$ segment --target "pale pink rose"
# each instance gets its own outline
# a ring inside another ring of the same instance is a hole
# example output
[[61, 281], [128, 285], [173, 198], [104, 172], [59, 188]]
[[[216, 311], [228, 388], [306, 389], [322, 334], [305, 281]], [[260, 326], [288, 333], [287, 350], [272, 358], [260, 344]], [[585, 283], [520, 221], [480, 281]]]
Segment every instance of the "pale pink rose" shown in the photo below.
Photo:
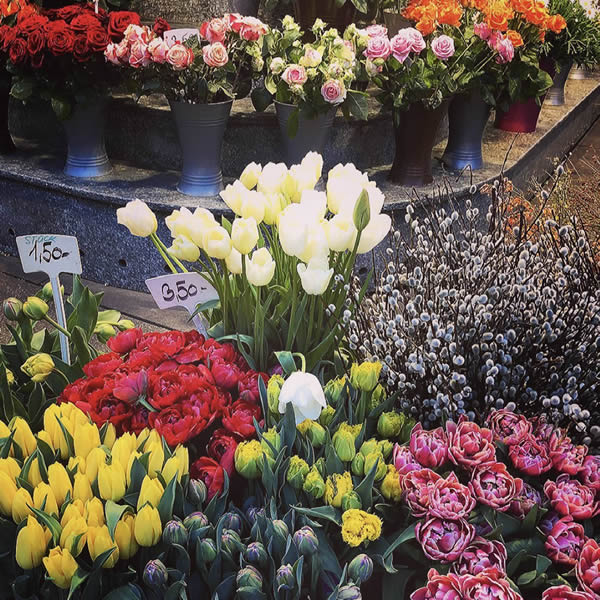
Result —
[[450, 58], [454, 55], [455, 51], [454, 40], [449, 36], [445, 35], [441, 35], [434, 39], [431, 43], [432, 52], [433, 51], [437, 58], [444, 61]]
[[369, 38], [368, 44], [364, 54], [366, 57], [372, 60], [379, 59], [387, 59], [390, 55], [392, 51], [390, 41], [387, 37], [383, 36], [377, 37]]
[[256, 17], [246, 16], [235, 20], [231, 25], [231, 29], [235, 32], [239, 34], [241, 38], [247, 41], [257, 41], [268, 32], [269, 27]]
[[412, 49], [412, 43], [410, 39], [402, 29], [400, 32], [390, 40], [392, 54], [398, 62], [403, 63], [409, 55]]
[[144, 67], [148, 66], [151, 62], [151, 57], [148, 50], [148, 46], [140, 40], [138, 40], [131, 45], [130, 53], [129, 58], [129, 65], [135, 68]]
[[482, 23], [478, 23], [474, 25], [474, 33], [483, 40], [488, 40], [492, 32], [491, 28], [487, 24], [483, 22]]
[[328, 81], [322, 86], [321, 93], [325, 101], [331, 104], [336, 105], [343, 103], [346, 98], [346, 88], [342, 82], [333, 79]]
[[405, 34], [411, 42], [411, 49], [414, 53], [418, 54], [423, 51], [426, 47], [426, 43], [420, 31], [415, 28], [409, 27], [401, 30], [401, 32], [405, 32]]
[[169, 48], [167, 44], [160, 38], [155, 38], [148, 44], [148, 50], [151, 56], [152, 61], [156, 63], [162, 64], [166, 62], [166, 59]]
[[122, 65], [116, 53], [117, 44], [110, 43], [104, 51], [105, 59], [109, 62], [116, 65]]
[[307, 80], [307, 74], [305, 68], [299, 65], [289, 65], [285, 70], [282, 75], [282, 79], [289, 85], [303, 85]]
[[221, 42], [217, 42], [203, 47], [203, 58], [205, 63], [209, 66], [217, 68], [223, 67], [228, 63], [229, 59], [228, 53], [226, 48]]
[[194, 58], [193, 51], [182, 44], [177, 43], [168, 50], [166, 58], [167, 62], [172, 66], [174, 70], [182, 70], [188, 67], [192, 62]]
[[499, 64], [504, 64], [508, 63], [512, 61], [514, 57], [514, 47], [512, 43], [509, 38], [504, 38], [496, 45], [496, 49], [498, 54], [495, 61]]
[[126, 29], [123, 35], [125, 40], [131, 45], [136, 42], [139, 41], [147, 45], [151, 39], [152, 33], [148, 27], [135, 25], [136, 24], [130, 24]]
[[218, 42], [222, 43], [225, 39], [227, 33], [230, 29], [230, 22], [228, 18], [216, 18], [202, 24], [200, 28], [200, 35], [212, 44]]
[[387, 37], [388, 33], [388, 28], [382, 25], [375, 24], [367, 27], [366, 30], [367, 34], [370, 38], [379, 37]]
[[130, 55], [130, 49], [129, 45], [126, 40], [122, 40], [115, 48], [115, 54], [118, 60], [123, 64], [128, 64]]

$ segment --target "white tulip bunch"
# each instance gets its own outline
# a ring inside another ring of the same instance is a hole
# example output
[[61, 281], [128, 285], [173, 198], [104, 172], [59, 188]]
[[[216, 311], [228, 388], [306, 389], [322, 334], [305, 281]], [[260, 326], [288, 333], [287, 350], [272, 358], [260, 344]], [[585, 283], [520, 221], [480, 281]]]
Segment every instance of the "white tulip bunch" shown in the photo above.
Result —
[[[381, 213], [385, 196], [368, 177], [351, 164], [337, 166], [329, 172], [325, 192], [316, 189], [322, 175], [323, 159], [319, 154], [309, 153], [300, 164], [287, 168], [285, 164], [248, 165], [238, 180], [224, 189], [220, 196], [236, 216], [232, 223], [222, 217], [220, 224], [211, 212], [202, 208], [176, 210], [165, 220], [173, 241], [167, 249], [153, 230], [151, 238], [172, 270], [185, 269], [181, 261], [199, 263], [203, 274], [219, 292], [220, 307], [209, 315], [214, 334], [236, 337], [245, 342], [249, 353], [263, 369], [273, 351], [286, 350], [304, 353], [310, 368], [325, 357], [340, 340], [339, 320], [357, 254], [368, 253], [386, 237], [391, 227], [391, 217]], [[140, 205], [119, 209], [119, 222], [125, 224], [134, 235], [139, 235], [139, 222], [149, 220], [147, 214], [142, 220]]]

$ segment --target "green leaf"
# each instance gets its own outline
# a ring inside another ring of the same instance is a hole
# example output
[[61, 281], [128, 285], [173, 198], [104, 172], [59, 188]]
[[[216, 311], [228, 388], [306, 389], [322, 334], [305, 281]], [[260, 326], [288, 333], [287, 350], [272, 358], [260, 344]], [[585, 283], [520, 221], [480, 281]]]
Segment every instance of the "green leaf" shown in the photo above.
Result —
[[79, 566], [73, 577], [72, 577], [68, 595], [67, 600], [70, 600], [75, 591], [82, 585], [89, 575], [89, 573]]
[[143, 596], [141, 594], [138, 588], [132, 584], [128, 584], [128, 585], [120, 587], [111, 591], [105, 596], [104, 596], [103, 600], [141, 600]]
[[119, 550], [116, 545], [97, 556], [93, 563], [93, 569], [96, 570], [101, 568], [111, 556], [115, 550]]
[[60, 523], [52, 516], [32, 506], [29, 506], [39, 521], [48, 528], [52, 536], [53, 541], [55, 545], [58, 544], [62, 530]]
[[349, 90], [343, 107], [346, 107], [353, 116], [361, 120], [367, 120], [369, 112], [368, 97], [366, 93], [354, 90]]
[[359, 485], [354, 489], [361, 499], [363, 510], [368, 510], [372, 504], [372, 491], [376, 473], [379, 465], [379, 461], [375, 461], [368, 473]]
[[177, 481], [177, 475], [174, 475], [166, 487], [164, 492], [160, 500], [157, 508], [161, 518], [162, 525], [164, 526], [173, 516], [173, 508], [175, 497], [175, 493]]
[[252, 92], [251, 96], [252, 102], [254, 107], [257, 112], [264, 112], [268, 106], [272, 104], [273, 100], [273, 94], [265, 87], [256, 87]]
[[221, 307], [220, 299], [213, 299], [198, 305], [190, 317], [192, 318], [197, 315], [207, 311], [217, 309]]
[[333, 523], [341, 527], [342, 523], [341, 514], [339, 510], [331, 506], [326, 506], [314, 508], [308, 508], [300, 506], [294, 506], [293, 509], [300, 514], [319, 519], [324, 519]]
[[287, 376], [298, 370], [295, 360], [291, 352], [287, 351], [279, 351], [274, 353], [283, 370]]
[[82, 366], [83, 366], [90, 362], [92, 358], [90, 352], [87, 339], [86, 339], [84, 330], [76, 324], [71, 332], [71, 341], [75, 348], [77, 355], [77, 362]]
[[70, 102], [63, 98], [57, 97], [51, 97], [51, 105], [54, 112], [59, 120], [63, 121], [67, 119], [71, 116], [72, 108]]
[[105, 505], [106, 524], [108, 528], [111, 537], [114, 542], [114, 533], [118, 522], [122, 516], [125, 512], [131, 509], [128, 505], [119, 505], [112, 501], [113, 500], [108, 500]]
[[384, 560], [393, 553], [395, 549], [406, 542], [415, 538], [416, 536], [415, 530], [416, 524], [413, 524], [408, 527], [392, 542], [383, 555]]
[[33, 79], [20, 77], [18, 78], [13, 78], [13, 81], [10, 93], [10, 95], [19, 100], [24, 101], [28, 99], [32, 95], [33, 91]]
[[524, 549], [520, 549], [510, 561], [507, 566], [507, 570], [506, 571], [508, 576], [511, 577], [514, 575], [519, 566], [522, 562], [527, 556], [527, 551]]
[[523, 520], [521, 525], [524, 536], [533, 534], [537, 523], [539, 511], [537, 503], [536, 505], [535, 503]]
[[545, 573], [552, 564], [552, 561], [547, 557], [543, 555], [538, 554], [536, 558], [536, 571], [537, 575], [541, 575], [541, 574]]

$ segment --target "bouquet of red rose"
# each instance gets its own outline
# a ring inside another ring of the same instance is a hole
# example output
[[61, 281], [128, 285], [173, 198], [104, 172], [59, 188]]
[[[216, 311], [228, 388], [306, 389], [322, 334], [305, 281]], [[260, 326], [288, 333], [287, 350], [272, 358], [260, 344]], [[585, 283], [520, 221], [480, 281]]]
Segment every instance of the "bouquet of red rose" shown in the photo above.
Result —
[[140, 17], [136, 12], [122, 11], [109, 13], [90, 4], [74, 4], [57, 9], [47, 10], [21, 11], [13, 27], [0, 27], [0, 48], [7, 58], [7, 68], [13, 74], [12, 97], [25, 101], [35, 95], [50, 101], [57, 115], [63, 120], [69, 117], [75, 103], [85, 103], [93, 98], [105, 96], [108, 90], [118, 84], [118, 76], [106, 64], [103, 53], [111, 41], [120, 41], [128, 24], [140, 24]]
[[[258, 381], [261, 377], [267, 384], [269, 376], [251, 370], [246, 361], [231, 344], [221, 344], [213, 339], [207, 339], [195, 331], [185, 332], [177, 331], [143, 334], [140, 329], [132, 329], [119, 334], [107, 342], [112, 352], [99, 356], [83, 368], [86, 376], [67, 386], [57, 402], [71, 402], [88, 414], [99, 428], [109, 422], [115, 426], [118, 435], [128, 431], [138, 434], [146, 428], [155, 429], [170, 446], [192, 442], [202, 432], [214, 431], [206, 446], [209, 456], [201, 456], [193, 467], [195, 477], [205, 480], [211, 494], [222, 489], [225, 470], [230, 477], [234, 473], [233, 457], [238, 441], [255, 436], [254, 420], [261, 421]], [[204, 454], [204, 444], [198, 444], [198, 455]]]

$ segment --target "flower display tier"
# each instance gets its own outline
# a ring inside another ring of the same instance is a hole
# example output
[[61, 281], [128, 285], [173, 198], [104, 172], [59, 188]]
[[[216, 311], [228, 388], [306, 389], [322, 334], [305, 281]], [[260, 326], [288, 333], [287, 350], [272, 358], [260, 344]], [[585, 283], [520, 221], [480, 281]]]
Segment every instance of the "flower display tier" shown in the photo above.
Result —
[[[0, 223], [0, 251], [14, 253], [14, 237], [32, 232], [42, 212], [47, 231], [59, 230], [79, 237], [85, 259], [85, 277], [113, 285], [144, 290], [144, 280], [162, 271], [163, 265], [147, 245], [135, 238], [123, 238], [114, 217], [114, 209], [135, 198], [143, 198], [161, 217], [170, 214], [174, 208], [203, 206], [218, 214], [230, 212], [221, 198], [190, 198], [176, 191], [180, 155], [175, 132], [167, 106], [136, 106], [127, 100], [113, 99], [107, 134], [107, 148], [114, 165], [113, 172], [104, 177], [83, 181], [63, 176], [61, 150], [55, 142], [62, 139], [58, 123], [53, 130], [54, 119], [40, 113], [35, 124], [17, 109], [12, 110], [11, 126], [21, 152], [2, 158], [0, 165]], [[597, 105], [600, 100], [600, 78], [568, 81], [567, 105], [542, 109], [537, 132], [518, 136], [487, 127], [484, 136], [483, 152], [485, 163], [482, 170], [457, 176], [444, 170], [440, 160], [446, 144], [442, 138], [434, 149], [433, 184], [417, 190], [420, 198], [434, 197], [442, 185], [450, 183], [457, 198], [469, 194], [470, 187], [498, 179], [508, 152], [505, 171], [515, 184], [523, 186], [533, 178], [544, 179], [554, 159], [564, 157], [597, 118]], [[393, 139], [390, 135], [391, 117], [381, 113], [366, 123], [337, 119], [324, 153], [325, 170], [340, 162], [354, 162], [359, 169], [368, 170], [386, 197], [384, 211], [401, 215], [412, 190], [388, 183], [387, 176], [393, 157]], [[264, 163], [281, 160], [279, 130], [275, 115], [250, 113], [242, 102], [235, 104], [223, 147], [225, 183], [238, 176], [245, 165], [253, 161]], [[35, 140], [27, 134], [34, 130], [45, 130], [48, 137], [32, 149]], [[478, 201], [484, 214], [489, 197], [480, 197]]]

